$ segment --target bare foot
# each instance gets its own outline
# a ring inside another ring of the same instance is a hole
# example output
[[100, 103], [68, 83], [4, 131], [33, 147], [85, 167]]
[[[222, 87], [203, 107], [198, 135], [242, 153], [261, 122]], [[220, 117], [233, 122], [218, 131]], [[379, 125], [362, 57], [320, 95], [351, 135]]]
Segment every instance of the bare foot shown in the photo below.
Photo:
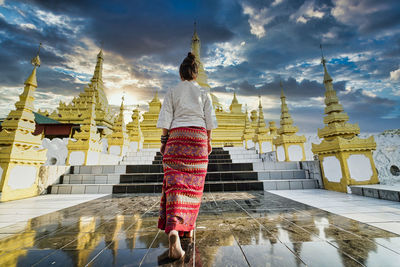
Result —
[[179, 236], [177, 231], [176, 230], [172, 230], [169, 234], [169, 258], [174, 259], [179, 259], [184, 257], [185, 253], [185, 252], [181, 247]]
[[188, 238], [192, 238], [193, 236], [193, 230], [192, 230], [188, 232], [184, 232], [184, 233], [183, 237]]

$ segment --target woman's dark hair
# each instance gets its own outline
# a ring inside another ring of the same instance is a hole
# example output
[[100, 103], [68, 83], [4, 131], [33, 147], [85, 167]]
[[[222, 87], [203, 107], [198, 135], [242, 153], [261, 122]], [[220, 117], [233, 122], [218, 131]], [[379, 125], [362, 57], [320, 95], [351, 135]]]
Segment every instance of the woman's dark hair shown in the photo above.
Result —
[[183, 61], [180, 66], [179, 71], [180, 75], [183, 80], [187, 80], [189, 81], [193, 80], [197, 77], [198, 71], [198, 67], [195, 59], [195, 55], [193, 53], [189, 52], [187, 56]]

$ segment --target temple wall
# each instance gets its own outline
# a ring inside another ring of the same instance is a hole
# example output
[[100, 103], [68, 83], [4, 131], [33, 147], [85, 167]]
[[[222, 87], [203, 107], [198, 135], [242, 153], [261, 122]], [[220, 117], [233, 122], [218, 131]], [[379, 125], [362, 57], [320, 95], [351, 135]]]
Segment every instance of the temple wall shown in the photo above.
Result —
[[55, 184], [59, 184], [60, 182], [60, 177], [64, 174], [69, 173], [71, 167], [69, 166], [60, 166], [55, 165], [51, 166], [41, 166], [39, 172], [38, 187], [40, 195], [41, 194], [46, 194], [46, 190], [48, 186]]
[[[64, 139], [55, 138], [51, 140], [46, 138], [44, 138], [42, 142], [42, 146], [48, 149], [47, 154], [47, 159], [44, 166], [66, 166], [66, 160], [68, 155], [68, 151], [67, 146], [69, 138], [62, 138]], [[100, 164], [113, 165], [118, 164], [122, 157], [116, 155], [108, 154], [107, 149], [108, 145], [107, 143], [107, 139], [104, 138], [102, 139], [103, 149], [102, 153], [94, 152], [90, 152], [88, 160], [87, 165], [95, 165]], [[75, 151], [71, 153], [71, 160], [72, 165], [82, 165], [84, 161], [85, 156], [84, 152], [80, 151]]]
[[[400, 183], [400, 176], [393, 175], [390, 171], [391, 166], [396, 166], [400, 168], [400, 134], [385, 134], [367, 133], [363, 133], [358, 136], [361, 138], [366, 138], [370, 136], [374, 136], [377, 147], [373, 154], [374, 161], [377, 169], [378, 173], [379, 180], [381, 184], [386, 184], [390, 185], [396, 183]], [[311, 151], [311, 143], [315, 143], [319, 144], [321, 141], [316, 134], [306, 134], [307, 140], [305, 144], [306, 160], [313, 160], [313, 154]]]

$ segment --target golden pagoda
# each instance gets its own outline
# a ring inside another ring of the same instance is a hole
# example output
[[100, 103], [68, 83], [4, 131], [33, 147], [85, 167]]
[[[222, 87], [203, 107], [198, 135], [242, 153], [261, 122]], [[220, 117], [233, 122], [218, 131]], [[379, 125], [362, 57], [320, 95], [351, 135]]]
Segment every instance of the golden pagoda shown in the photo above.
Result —
[[[103, 62], [104, 58], [102, 49], [97, 56], [97, 61], [94, 73], [90, 83], [84, 88], [84, 92], [80, 93], [78, 97], [74, 97], [71, 103], [67, 104], [60, 101], [57, 111], [54, 111], [49, 117], [55, 120], [65, 123], [69, 123], [82, 124], [88, 113], [91, 113], [91, 107], [87, 105], [91, 98], [94, 92], [96, 101], [95, 108], [96, 125], [105, 127], [104, 135], [110, 134], [113, 126], [113, 121], [114, 113], [109, 105], [107, 98], [104, 91], [104, 86], [102, 77], [103, 67]], [[41, 114], [47, 116], [44, 112]]]
[[30, 61], [34, 67], [32, 72], [25, 82], [25, 86], [23, 91], [19, 97], [19, 101], [15, 103], [16, 109], [11, 111], [2, 124], [2, 129], [0, 133], [0, 179], [1, 201], [6, 201], [30, 197], [38, 195], [38, 175], [40, 166], [46, 161], [46, 157], [47, 149], [42, 149], [42, 135], [33, 135], [35, 129], [34, 112], [34, 94], [37, 87], [37, 83], [36, 72], [41, 63], [39, 57], [40, 45], [39, 50], [36, 56]]
[[128, 123], [126, 127], [127, 129], [130, 142], [130, 149], [133, 153], [137, 151], [143, 147], [143, 136], [140, 125], [140, 112], [137, 106], [133, 111], [132, 116], [132, 121]]
[[247, 106], [246, 104], [246, 111], [245, 122], [245, 126], [243, 131], [242, 140], [245, 148], [248, 149], [252, 147], [254, 147], [253, 138], [255, 131], [251, 126], [250, 122], [249, 122]]
[[274, 151], [273, 142], [273, 138], [275, 137], [268, 134], [269, 130], [270, 129], [266, 128], [266, 124], [264, 119], [263, 108], [261, 102], [261, 97], [259, 94], [259, 104], [258, 109], [259, 107], [257, 129], [256, 127], [254, 138], [253, 136], [253, 141], [255, 145], [258, 152], [259, 154], [264, 153], [272, 151]]
[[156, 126], [161, 108], [161, 103], [158, 97], [158, 92], [156, 92], [153, 99], [149, 103], [149, 111], [143, 114], [143, 120], [140, 125], [143, 135], [144, 139], [143, 148], [159, 148], [161, 144], [160, 141], [160, 137], [162, 133], [162, 129], [158, 129]]
[[108, 146], [108, 153], [116, 155], [121, 156], [125, 155], [128, 150], [129, 146], [129, 138], [126, 127], [124, 119], [124, 97], [122, 97], [122, 100], [120, 108], [120, 112], [116, 119], [116, 120], [114, 124], [113, 132], [107, 136]]
[[102, 145], [100, 135], [97, 130], [95, 119], [96, 113], [96, 98], [93, 90], [90, 98], [86, 98], [85, 106], [91, 109], [89, 113], [86, 113], [86, 116], [83, 122], [81, 123], [80, 132], [77, 131], [74, 135], [71, 140], [70, 138], [67, 146], [68, 150], [68, 154], [67, 163], [70, 165], [95, 165], [99, 163], [99, 159], [102, 149]]
[[326, 61], [322, 55], [322, 63], [324, 70], [325, 102], [326, 106], [325, 111], [326, 116], [324, 118], [325, 127], [318, 130], [318, 137], [324, 140], [319, 144], [312, 144], [312, 152], [318, 154], [321, 166], [324, 186], [326, 189], [343, 192], [348, 192], [348, 185], [352, 185], [375, 184], [379, 182], [375, 166], [372, 155], [372, 151], [376, 149], [376, 145], [373, 135], [366, 139], [362, 139], [357, 136], [360, 131], [357, 124], [351, 124], [347, 123], [349, 117], [344, 111], [343, 107], [340, 103], [332, 84], [332, 79], [327, 70], [326, 65]]
[[281, 88], [281, 112], [280, 127], [277, 131], [278, 135], [273, 142], [276, 147], [278, 161], [304, 161], [305, 157], [304, 144], [306, 140], [305, 136], [299, 136], [295, 134], [298, 130], [299, 127], [293, 126], [293, 121], [289, 112], [286, 102], [286, 98], [283, 91], [282, 81], [280, 84]]
[[[230, 146], [243, 146], [242, 138], [244, 127], [245, 118], [246, 114], [241, 111], [242, 105], [238, 101], [235, 92], [234, 94], [232, 102], [230, 106], [230, 112], [224, 111], [218, 99], [214, 94], [210, 93], [218, 124], [218, 128], [213, 130], [213, 146], [217, 147]], [[199, 72], [196, 81], [201, 87], [206, 88], [210, 91], [210, 87], [208, 83], [208, 78], [201, 61], [200, 52], [201, 43], [196, 28], [196, 23], [191, 43], [191, 48], [192, 52], [196, 57], [196, 61], [199, 67]]]

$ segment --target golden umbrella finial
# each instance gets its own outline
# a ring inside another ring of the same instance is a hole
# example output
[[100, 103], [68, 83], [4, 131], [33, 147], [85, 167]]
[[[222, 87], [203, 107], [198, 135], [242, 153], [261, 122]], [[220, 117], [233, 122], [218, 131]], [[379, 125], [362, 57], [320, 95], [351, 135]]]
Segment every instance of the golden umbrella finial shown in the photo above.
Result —
[[31, 60], [31, 64], [36, 67], [40, 67], [41, 62], [40, 59], [39, 55], [42, 44], [41, 42], [39, 45], [38, 51], [36, 57], [35, 57]]

